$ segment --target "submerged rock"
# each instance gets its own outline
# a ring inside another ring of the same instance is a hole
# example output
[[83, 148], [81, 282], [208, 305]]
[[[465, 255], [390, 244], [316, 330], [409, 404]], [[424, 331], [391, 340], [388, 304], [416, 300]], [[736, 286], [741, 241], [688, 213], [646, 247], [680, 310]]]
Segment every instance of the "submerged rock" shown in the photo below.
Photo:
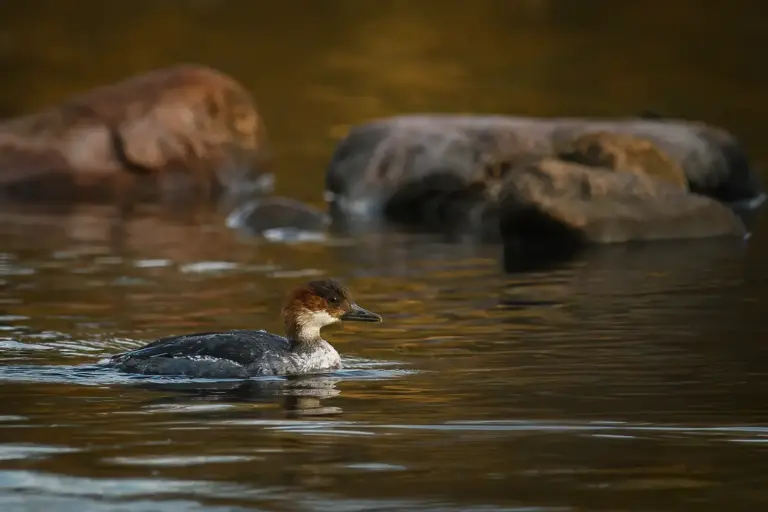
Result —
[[213, 69], [195, 65], [184, 65], [154, 71], [111, 85], [100, 87], [67, 99], [59, 105], [40, 112], [0, 122], [0, 192], [13, 198], [44, 199], [108, 199], [138, 185], [148, 195], [186, 193], [191, 190], [210, 196], [221, 189], [248, 188], [251, 183], [266, 183], [259, 178], [264, 171], [266, 138], [265, 129], [249, 93], [234, 79]]

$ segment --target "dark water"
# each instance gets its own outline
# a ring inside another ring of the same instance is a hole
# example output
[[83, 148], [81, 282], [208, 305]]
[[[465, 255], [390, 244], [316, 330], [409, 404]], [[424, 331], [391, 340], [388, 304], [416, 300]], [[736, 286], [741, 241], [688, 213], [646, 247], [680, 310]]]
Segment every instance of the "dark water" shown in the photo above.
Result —
[[[422, 235], [380, 234], [294, 245], [240, 241], [217, 224], [185, 226], [146, 220], [129, 225], [129, 238], [117, 249], [92, 228], [69, 226], [68, 236], [57, 237], [38, 220], [36, 227], [3, 224], [0, 402], [0, 510], [237, 510], [241, 507], [269, 510], [760, 510], [768, 503], [764, 480], [768, 467], [768, 360], [764, 245], [718, 241], [615, 248], [591, 253], [570, 265], [550, 272], [508, 276], [499, 268], [497, 247], [451, 245]], [[253, 327], [279, 328], [276, 316], [285, 288], [319, 274], [345, 278], [360, 303], [383, 314], [386, 323], [331, 329], [327, 334], [345, 356], [346, 369], [336, 374], [302, 379], [215, 383], [127, 378], [92, 366], [100, 358], [153, 338], [182, 331]], [[145, 238], [142, 222], [151, 222], [154, 237]]]
[[[129, 223], [121, 237], [110, 238], [106, 210], [85, 205], [65, 214], [0, 213], [0, 511], [335, 510], [689, 511], [764, 510], [768, 502], [768, 324], [766, 320], [768, 229], [762, 219], [749, 242], [722, 240], [613, 247], [587, 253], [577, 261], [543, 273], [504, 274], [499, 247], [454, 243], [423, 235], [373, 233], [293, 244], [245, 239], [226, 229], [220, 216], [202, 214], [190, 222], [150, 213]], [[758, 162], [766, 163], [765, 128], [764, 4], [758, 1], [647, 3], [536, 1], [432, 4], [428, 2], [227, 3], [214, 1], [105, 3], [81, 1], [70, 4], [43, 0], [16, 4], [3, 12], [0, 46], [2, 108], [9, 113], [25, 112], [97, 83], [181, 60], [202, 61], [234, 74], [255, 92], [276, 149], [280, 192], [318, 204], [325, 162], [346, 125], [374, 117], [412, 111], [496, 112], [541, 115], [624, 115], [648, 107], [720, 123], [742, 136]], [[215, 383], [128, 378], [93, 366], [101, 358], [160, 336], [184, 331], [254, 327], [280, 331], [277, 313], [286, 289], [318, 274], [344, 278], [360, 304], [382, 314], [386, 322], [330, 329], [326, 334], [344, 356], [346, 368], [337, 374], [307, 378]]]

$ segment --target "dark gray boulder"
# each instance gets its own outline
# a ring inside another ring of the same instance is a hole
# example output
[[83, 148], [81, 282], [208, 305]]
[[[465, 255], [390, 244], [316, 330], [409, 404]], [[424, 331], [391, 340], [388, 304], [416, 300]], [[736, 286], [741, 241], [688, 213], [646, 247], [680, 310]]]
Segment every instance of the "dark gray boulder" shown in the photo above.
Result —
[[719, 128], [688, 121], [627, 118], [616, 120], [512, 118], [508, 117], [434, 116], [400, 116], [355, 127], [338, 146], [327, 171], [326, 192], [334, 222], [387, 221], [434, 231], [470, 233], [487, 240], [503, 241], [509, 254], [536, 257], [564, 255], [589, 244], [728, 236], [743, 237], [747, 231], [741, 220], [724, 202], [759, 203], [763, 196], [759, 182], [736, 138]]
[[[726, 202], [750, 201], [762, 196], [761, 186], [745, 152], [736, 138], [722, 129], [702, 123], [681, 120], [628, 118], [624, 119], [539, 118], [488, 116], [416, 115], [383, 119], [355, 127], [338, 145], [327, 170], [326, 179], [326, 196], [335, 217], [379, 218], [394, 212], [388, 205], [394, 196], [420, 195], [406, 190], [411, 189], [424, 194], [427, 200], [476, 182], [484, 167], [500, 162], [510, 168], [517, 162], [572, 153], [574, 141], [581, 137], [602, 132], [642, 139], [654, 145], [657, 153], [663, 153], [669, 164], [681, 168], [690, 191]], [[419, 212], [401, 213], [397, 215], [418, 216]]]
[[226, 224], [229, 228], [250, 236], [261, 236], [272, 240], [291, 241], [320, 238], [324, 237], [331, 222], [327, 213], [299, 201], [283, 197], [265, 197], [247, 201], [234, 208], [227, 217]]

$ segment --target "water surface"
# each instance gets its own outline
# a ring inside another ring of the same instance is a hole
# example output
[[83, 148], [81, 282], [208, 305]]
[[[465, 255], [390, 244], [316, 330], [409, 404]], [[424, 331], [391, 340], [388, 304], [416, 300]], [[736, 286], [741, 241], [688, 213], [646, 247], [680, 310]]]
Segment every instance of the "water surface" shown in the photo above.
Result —
[[[48, 506], [68, 510], [235, 510], [252, 507], [275, 510], [721, 510], [725, 507], [755, 510], [763, 503], [768, 441], [766, 327], [761, 306], [766, 290], [760, 246], [720, 241], [624, 247], [588, 253], [579, 261], [545, 272], [507, 276], [500, 267], [497, 247], [450, 244], [431, 236], [382, 233], [304, 244], [244, 243], [224, 228], [155, 223], [157, 240], [172, 239], [172, 232], [187, 232], [188, 258], [174, 257], [179, 246], [145, 243], [140, 250], [98, 238], [63, 241], [18, 233], [15, 223], [1, 225], [2, 255], [0, 407], [0, 503], [6, 511]], [[384, 315], [385, 323], [329, 329], [327, 335], [344, 354], [346, 368], [339, 373], [305, 378], [214, 382], [124, 376], [94, 365], [99, 359], [157, 337], [184, 331], [255, 327], [280, 330], [277, 314], [285, 289], [317, 275], [343, 278], [360, 303]]]

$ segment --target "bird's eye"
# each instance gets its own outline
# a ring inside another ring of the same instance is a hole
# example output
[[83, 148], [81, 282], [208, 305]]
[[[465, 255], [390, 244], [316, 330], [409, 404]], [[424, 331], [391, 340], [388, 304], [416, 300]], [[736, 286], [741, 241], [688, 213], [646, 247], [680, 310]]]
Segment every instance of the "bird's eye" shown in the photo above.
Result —
[[328, 300], [331, 304], [338, 305], [340, 302], [340, 298], [335, 296], [334, 297], [330, 297]]

